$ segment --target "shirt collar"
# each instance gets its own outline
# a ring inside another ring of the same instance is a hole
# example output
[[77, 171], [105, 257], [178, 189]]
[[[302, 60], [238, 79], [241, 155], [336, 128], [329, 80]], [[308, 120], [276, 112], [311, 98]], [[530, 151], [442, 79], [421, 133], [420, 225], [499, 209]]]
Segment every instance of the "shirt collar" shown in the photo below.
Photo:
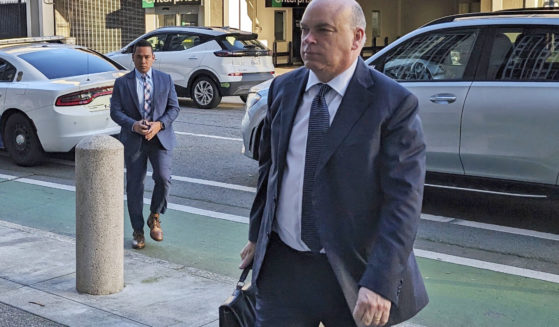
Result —
[[[339, 94], [343, 97], [351, 79], [353, 75], [357, 65], [358, 59], [356, 59], [351, 66], [331, 80], [327, 84]], [[315, 73], [311, 70], [309, 73], [309, 77], [307, 83], [305, 91], [306, 92], [315, 85], [322, 83], [318, 78]]]
[[[141, 80], [143, 74], [141, 73], [135, 68], [134, 70], [135, 72], [136, 79]], [[152, 77], [152, 69], [150, 68], [146, 74], [149, 81]]]

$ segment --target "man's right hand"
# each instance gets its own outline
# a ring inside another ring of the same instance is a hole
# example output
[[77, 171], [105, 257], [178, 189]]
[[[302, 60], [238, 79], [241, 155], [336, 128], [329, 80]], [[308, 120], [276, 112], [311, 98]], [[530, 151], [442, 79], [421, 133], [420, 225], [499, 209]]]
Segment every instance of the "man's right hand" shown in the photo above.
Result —
[[240, 269], [244, 269], [250, 265], [252, 263], [254, 256], [256, 244], [250, 241], [247, 242], [247, 243], [240, 253], [241, 259], [242, 259], [241, 263], [239, 267]]
[[133, 131], [141, 135], [145, 135], [147, 134], [149, 130], [149, 125], [143, 120], [139, 120], [141, 121], [135, 121], [133, 127]]

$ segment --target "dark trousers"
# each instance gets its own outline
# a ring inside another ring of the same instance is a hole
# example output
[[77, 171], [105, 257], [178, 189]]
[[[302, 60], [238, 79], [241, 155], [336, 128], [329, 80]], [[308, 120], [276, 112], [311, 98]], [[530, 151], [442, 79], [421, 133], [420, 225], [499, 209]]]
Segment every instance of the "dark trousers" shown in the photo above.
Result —
[[144, 184], [147, 168], [147, 160], [149, 160], [153, 169], [153, 173], [152, 177], [155, 183], [152, 195], [150, 209], [151, 213], [164, 213], [166, 209], [171, 180], [171, 163], [172, 159], [171, 152], [164, 149], [156, 136], [151, 141], [143, 140], [140, 151], [125, 157], [126, 173], [126, 180], [127, 204], [130, 218], [133, 229], [137, 232], [143, 233], [144, 224], [143, 209]]
[[257, 318], [256, 326], [263, 327], [317, 327], [321, 321], [326, 327], [355, 326], [355, 322], [325, 254], [314, 254], [296, 251], [282, 242], [277, 234], [273, 233], [270, 242], [257, 282], [256, 304]]

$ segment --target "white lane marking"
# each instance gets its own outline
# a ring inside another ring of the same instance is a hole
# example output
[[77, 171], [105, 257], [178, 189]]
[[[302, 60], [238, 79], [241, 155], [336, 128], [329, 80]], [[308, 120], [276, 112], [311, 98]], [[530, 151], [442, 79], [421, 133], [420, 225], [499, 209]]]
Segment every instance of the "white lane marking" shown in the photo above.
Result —
[[182, 132], [175, 131], [175, 134], [181, 135], [185, 135], [192, 136], [210, 138], [217, 139], [235, 141], [239, 141], [241, 142], [244, 141], [240, 138], [235, 138], [219, 136], [214, 135], [198, 134], [194, 133]]
[[433, 221], [443, 223], [448, 223], [463, 226], [481, 229], [494, 231], [511, 234], [520, 235], [543, 239], [555, 241], [559, 241], [559, 235], [555, 234], [523, 229], [517, 228], [484, 223], [453, 218], [440, 216], [436, 216], [427, 214], [422, 214], [421, 219], [429, 221]]
[[[559, 235], [523, 229], [490, 224], [470, 221], [448, 217], [430, 215], [428, 214], [422, 214], [421, 219], [429, 221], [433, 221], [441, 223], [448, 223], [463, 226], [512, 234], [555, 241], [559, 241]], [[256, 192], [255, 188], [238, 185], [179, 176], [171, 176], [176, 180], [193, 183], [249, 192]], [[0, 178], [14, 181], [60, 189], [64, 190], [75, 191], [75, 187], [70, 185], [60, 184], [35, 180], [26, 178], [20, 178], [16, 176], [0, 174]], [[214, 218], [225, 219], [229, 217], [231, 221], [239, 222], [247, 218], [237, 216], [222, 216], [221, 213], [216, 213]], [[193, 211], [195, 209], [188, 209], [192, 211], [186, 211], [184, 212], [198, 213]], [[212, 216], [211, 214], [203, 214], [205, 215]], [[148, 172], [149, 177], [152, 173]]]
[[441, 216], [437, 216], [426, 214], [421, 214], [421, 219], [443, 223], [447, 223], [452, 221], [455, 219], [453, 218]]
[[494, 263], [473, 259], [461, 257], [440, 253], [418, 249], [414, 249], [414, 253], [419, 257], [441, 261], [461, 265], [482, 269], [519, 276], [541, 280], [559, 284], [559, 275], [532, 270], [517, 267]]
[[0, 174], [0, 178], [10, 180], [8, 181], [13, 181], [23, 183], [34, 185], [42, 186], [51, 188], [64, 190], [71, 191], [75, 192], [75, 187], [71, 185], [67, 185], [63, 184], [49, 182], [32, 179], [26, 178], [21, 178], [17, 176], [8, 175]]
[[[456, 256], [418, 249], [414, 249], [415, 254], [419, 257], [447, 262], [482, 269], [514, 275], [531, 278], [547, 281], [555, 283], [559, 283], [559, 275], [542, 272], [521, 268]], [[169, 203], [168, 207], [173, 210], [196, 214], [245, 224], [249, 223], [248, 217], [234, 215], [213, 211], [182, 205]], [[41, 181], [24, 178], [19, 178], [16, 176], [0, 174], [0, 178], [7, 179], [11, 181], [20, 182], [53, 188], [71, 191], [75, 192], [75, 187], [67, 185]], [[144, 203], [149, 204], [151, 200], [144, 197]]]
[[496, 231], [506, 233], [518, 235], [522, 235], [532, 237], [556, 241], [559, 241], [559, 235], [554, 234], [535, 231], [516, 228], [483, 223], [463, 220], [461, 219], [456, 219], [451, 223], [458, 225], [472, 227], [476, 228]]
[[467, 188], [451, 186], [432, 184], [425, 183], [424, 185], [430, 187], [449, 189], [456, 190], [467, 191], [481, 193], [510, 196], [518, 197], [531, 198], [546, 198], [549, 196], [545, 195], [527, 194], [512, 193], [493, 191], [479, 189]]
[[[194, 178], [172, 175], [171, 174], [172, 180], [176, 180], [191, 183], [205, 185], [218, 187], [236, 190], [255, 193], [256, 192], [256, 188], [245, 186], [235, 184], [231, 184], [220, 182], [208, 180]], [[152, 176], [153, 172], [147, 172], [147, 176]]]
[[[248, 224], [249, 222], [249, 218], [242, 216], [240, 216], [229, 214], [213, 211], [182, 205], [178, 204], [168, 203], [168, 208], [174, 210], [189, 213], [205, 216], [213, 218], [235, 222], [239, 223]], [[144, 204], [150, 204], [152, 200], [148, 198], [144, 198]]]

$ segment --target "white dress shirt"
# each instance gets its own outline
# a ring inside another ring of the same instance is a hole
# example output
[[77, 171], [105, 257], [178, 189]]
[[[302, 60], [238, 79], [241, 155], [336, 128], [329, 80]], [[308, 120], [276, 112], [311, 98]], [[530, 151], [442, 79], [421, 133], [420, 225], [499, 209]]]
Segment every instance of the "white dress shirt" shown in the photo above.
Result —
[[[304, 171], [309, 118], [312, 101], [319, 91], [321, 82], [311, 70], [309, 76], [301, 104], [297, 111], [293, 125], [286, 157], [286, 164], [282, 181], [277, 210], [277, 215], [272, 229], [277, 232], [282, 241], [292, 248], [299, 251], [311, 251], [301, 238], [301, 223]], [[357, 65], [357, 59], [353, 64], [346, 70], [327, 83], [332, 88], [324, 95], [328, 108], [331, 125]]]

